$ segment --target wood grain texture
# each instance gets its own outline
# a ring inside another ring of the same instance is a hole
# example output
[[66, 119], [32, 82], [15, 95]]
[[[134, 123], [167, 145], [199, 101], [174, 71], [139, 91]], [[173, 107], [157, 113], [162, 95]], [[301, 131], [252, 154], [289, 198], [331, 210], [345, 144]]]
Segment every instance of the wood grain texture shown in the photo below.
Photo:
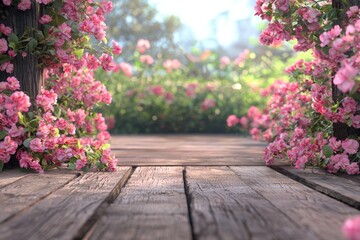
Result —
[[93, 216], [98, 207], [108, 199], [111, 198], [113, 193], [118, 191], [117, 186], [121, 188], [121, 182], [125, 182], [129, 172], [131, 172], [131, 168], [120, 168], [115, 172], [111, 173], [105, 172], [94, 172], [85, 174], [75, 179], [65, 186], [20, 214], [17, 215], [5, 223], [0, 225], [0, 235], [2, 239], [11, 239], [15, 240], [32, 239], [71, 239], [81, 234], [85, 222]]
[[244, 138], [234, 135], [154, 135], [150, 135], [132, 136], [112, 136], [112, 151], [121, 161], [118, 163], [123, 166], [131, 165], [134, 166], [158, 166], [162, 165], [167, 166], [205, 165], [215, 165], [219, 166], [228, 165], [264, 165], [262, 158], [263, 154], [263, 150], [266, 144], [260, 142], [256, 142], [248, 138]]
[[177, 239], [182, 240], [191, 239], [191, 231], [188, 216], [186, 199], [183, 181], [183, 168], [179, 167], [138, 167], [117, 199], [107, 209], [105, 214], [94, 227], [91, 235], [87, 238], [94, 239], [107, 239], [111, 240], [116, 239]]
[[314, 169], [309, 169], [299, 170], [289, 166], [275, 166], [274, 169], [293, 179], [306, 185], [316, 190], [334, 198], [360, 210], [360, 185], [359, 183], [360, 179], [359, 175], [355, 176], [351, 176], [351, 178], [346, 178], [329, 173], [323, 169], [316, 168]]
[[195, 236], [196, 239], [227, 239], [225, 240], [237, 239], [318, 239], [312, 231], [305, 231], [296, 221], [290, 219], [275, 207], [259, 193], [254, 190], [238, 177], [232, 170], [227, 167], [187, 167], [185, 176], [190, 202], [190, 206]]
[[70, 181], [77, 177], [74, 172], [64, 171], [60, 171], [58, 172], [51, 172], [44, 174], [29, 174], [12, 183], [7, 185], [0, 189], [0, 205], [5, 206], [10, 204], [11, 207], [2, 208], [0, 212], [0, 223], [10, 218], [14, 215], [23, 210], [34, 204], [43, 198], [52, 193], [66, 184]]
[[2, 172], [0, 172], [0, 188], [2, 188], [9, 184], [10, 184], [19, 180], [27, 176], [27, 173], [22, 172], [18, 170], [6, 170]]
[[280, 211], [287, 215], [291, 219], [296, 222], [301, 226], [316, 233], [320, 239], [324, 239], [328, 240], [333, 239], [342, 239], [341, 226], [348, 217], [360, 214], [360, 211], [350, 207], [349, 206], [334, 199], [328, 197], [285, 176], [268, 167], [245, 167], [231, 167], [238, 176], [243, 181], [253, 189], [258, 192], [274, 205]]

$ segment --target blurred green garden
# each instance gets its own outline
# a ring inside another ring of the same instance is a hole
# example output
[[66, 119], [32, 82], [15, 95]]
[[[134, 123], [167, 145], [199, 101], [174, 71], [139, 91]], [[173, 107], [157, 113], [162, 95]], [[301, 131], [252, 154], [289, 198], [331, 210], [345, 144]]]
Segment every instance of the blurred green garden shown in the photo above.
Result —
[[[112, 104], [99, 110], [105, 115], [112, 134], [161, 133], [237, 133], [246, 134], [245, 130], [240, 128], [229, 128], [226, 123], [227, 117], [232, 114], [239, 116], [246, 116], [248, 109], [252, 106], [263, 108], [266, 104], [268, 97], [265, 89], [278, 79], [287, 80], [287, 75], [283, 72], [285, 68], [295, 62], [299, 56], [293, 55], [290, 44], [275, 48], [259, 46], [255, 40], [249, 48], [237, 49], [230, 54], [220, 47], [209, 49], [196, 43], [188, 50], [184, 48], [174, 40], [174, 36], [181, 25], [180, 20], [174, 16], [167, 17], [159, 20], [156, 8], [145, 0], [128, 1], [115, 2], [115, 10], [108, 20], [111, 32], [107, 33], [111, 38], [120, 41], [123, 47], [123, 53], [120, 58], [116, 60], [116, 67], [114, 72], [110, 73], [100, 70], [96, 74], [96, 78], [103, 81], [113, 96]], [[157, 34], [149, 34], [149, 30], [157, 31]], [[123, 28], [126, 34], [116, 31]], [[257, 26], [260, 30], [262, 25]], [[122, 24], [121, 19], [125, 19]]]

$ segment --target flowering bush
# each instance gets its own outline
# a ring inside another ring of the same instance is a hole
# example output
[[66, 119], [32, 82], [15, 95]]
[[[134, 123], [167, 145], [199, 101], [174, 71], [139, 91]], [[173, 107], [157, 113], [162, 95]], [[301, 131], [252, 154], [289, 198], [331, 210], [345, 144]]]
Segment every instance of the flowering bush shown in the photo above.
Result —
[[[106, 84], [114, 96], [114, 102], [107, 109], [102, 109], [109, 122], [115, 120], [113, 132], [118, 133], [166, 133], [173, 132], [183, 133], [188, 132], [215, 133], [235, 132], [239, 130], [227, 128], [223, 123], [228, 115], [232, 113], [239, 114], [245, 114], [248, 107], [252, 104], [263, 106], [265, 103], [262, 97], [258, 95], [259, 88], [266, 86], [282, 74], [277, 65], [286, 66], [280, 58], [272, 61], [262, 61], [253, 53], [246, 50], [241, 53], [234, 59], [208, 51], [201, 51], [185, 54], [176, 58], [172, 57], [168, 59], [157, 58], [149, 56], [148, 51], [151, 45], [147, 40], [141, 39], [138, 43], [133, 58], [116, 65], [115, 72], [108, 74], [101, 70], [97, 72], [98, 78], [107, 79]], [[272, 52], [268, 50], [267, 55], [271, 56]], [[258, 62], [255, 68], [252, 61]]]
[[[285, 40], [296, 39], [297, 43], [294, 47], [294, 51], [303, 51], [311, 49], [315, 59], [308, 62], [300, 60], [285, 70], [291, 75], [292, 82], [277, 82], [269, 88], [262, 91], [265, 95], [270, 93], [271, 97], [264, 111], [250, 109], [247, 118], [248, 122], [245, 126], [256, 140], [262, 138], [270, 143], [266, 149], [264, 159], [267, 164], [271, 164], [275, 159], [286, 158], [298, 168], [303, 168], [307, 165], [313, 165], [327, 168], [329, 172], [335, 173], [340, 170], [345, 171], [349, 174], [359, 174], [359, 142], [360, 138], [358, 133], [360, 116], [359, 91], [359, 68], [360, 17], [358, 6], [353, 6], [343, 10], [332, 8], [331, 3], [327, 1], [316, 2], [310, 1], [297, 2], [293, 1], [269, 1], [257, 0], [256, 14], [270, 22], [267, 29], [260, 35], [260, 41], [264, 44], [278, 44]], [[342, 123], [354, 129], [354, 135], [350, 135], [343, 139], [336, 139], [333, 135], [333, 123]], [[236, 116], [229, 116], [228, 125], [232, 126], [239, 121]], [[344, 16], [342, 21], [336, 20], [335, 15]], [[337, 87], [344, 95], [340, 98], [336, 91]], [[341, 26], [335, 23], [341, 22]]]
[[[30, 102], [30, 97], [20, 90], [20, 84], [14, 76], [8, 77], [6, 82], [0, 82], [0, 169], [10, 160], [11, 156], [15, 155], [21, 167], [32, 169], [41, 173], [44, 169], [65, 164], [71, 169], [84, 170], [91, 168], [115, 170], [116, 160], [111, 156], [108, 142], [110, 138], [104, 118], [102, 114], [94, 112], [94, 107], [100, 103], [110, 104], [111, 96], [102, 83], [94, 79], [92, 71], [101, 66], [104, 70], [109, 71], [116, 67], [111, 54], [118, 54], [122, 51], [117, 43], [113, 42], [112, 48], [106, 46], [104, 15], [112, 10], [112, 3], [108, 1], [99, 2], [75, 0], [77, 1], [32, 1], [28, 0], [14, 1], [2, 0], [0, 4], [2, 9], [1, 17], [6, 19], [9, 14], [14, 8], [23, 11], [28, 11], [38, 3], [43, 10], [39, 20], [41, 27], [37, 28], [28, 28], [22, 35], [17, 35], [10, 27], [0, 24], [0, 71], [4, 71], [9, 74], [13, 74], [13, 62], [16, 57], [26, 58], [30, 54], [37, 57], [39, 64], [38, 68], [45, 68], [44, 74], [45, 84], [34, 101]], [[103, 43], [93, 48], [91, 37]]]

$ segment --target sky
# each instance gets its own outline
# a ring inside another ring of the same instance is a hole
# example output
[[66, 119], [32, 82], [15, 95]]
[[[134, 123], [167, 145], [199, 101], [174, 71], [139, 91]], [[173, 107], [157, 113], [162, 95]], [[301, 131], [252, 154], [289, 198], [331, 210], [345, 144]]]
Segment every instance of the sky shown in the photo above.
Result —
[[[230, 10], [230, 18], [234, 20], [246, 18], [253, 14], [253, 10], [249, 7], [247, 2], [252, 0], [150, 0], [157, 8], [159, 12], [165, 15], [170, 15], [172, 14], [180, 17], [182, 23], [192, 29], [195, 34], [196, 39], [200, 41], [209, 38], [210, 31], [209, 26], [210, 20], [217, 16], [219, 13]], [[222, 34], [222, 40], [224, 43], [229, 42], [232, 37], [232, 31], [230, 27], [228, 30], [224, 29], [224, 34]]]

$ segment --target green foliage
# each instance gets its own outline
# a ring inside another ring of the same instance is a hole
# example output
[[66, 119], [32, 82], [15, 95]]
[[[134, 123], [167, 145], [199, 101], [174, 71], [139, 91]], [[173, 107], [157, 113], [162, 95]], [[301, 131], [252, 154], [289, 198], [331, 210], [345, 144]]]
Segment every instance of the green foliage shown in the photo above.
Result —
[[[121, 71], [110, 74], [103, 71], [97, 71], [97, 78], [105, 80], [105, 84], [113, 96], [113, 102], [109, 107], [101, 109], [105, 115], [115, 118], [115, 125], [111, 132], [116, 133], [232, 133], [243, 131], [238, 128], [227, 128], [226, 123], [227, 117], [232, 114], [239, 116], [245, 116], [249, 107], [254, 105], [261, 108], [265, 106], [267, 98], [261, 96], [260, 92], [279, 78], [286, 79], [283, 69], [295, 60], [287, 54], [274, 56], [273, 49], [269, 49], [261, 56], [251, 52], [244, 54], [244, 59], [236, 64], [233, 62], [225, 66], [221, 66], [221, 56], [213, 52], [207, 51], [188, 55], [188, 62], [183, 62], [182, 68], [168, 73], [163, 66], [164, 59], [157, 58], [153, 65], [147, 65], [139, 60], [141, 55], [136, 52], [132, 61], [134, 75], [130, 77], [125, 76]], [[216, 102], [215, 106], [206, 109], [202, 107], [206, 99]], [[189, 92], [191, 84], [197, 85], [192, 96]], [[161, 94], [155, 94], [153, 88], [163, 88]], [[173, 101], [168, 100], [166, 95], [173, 95]]]

